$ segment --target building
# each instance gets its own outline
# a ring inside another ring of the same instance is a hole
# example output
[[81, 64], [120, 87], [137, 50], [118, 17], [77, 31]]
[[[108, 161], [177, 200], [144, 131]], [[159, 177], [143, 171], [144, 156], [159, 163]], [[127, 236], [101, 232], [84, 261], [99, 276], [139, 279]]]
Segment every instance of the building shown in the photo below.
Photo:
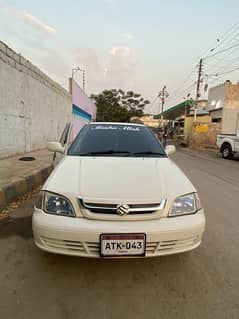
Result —
[[91, 100], [81, 88], [77, 82], [72, 78], [71, 77], [69, 82], [70, 86], [70, 91], [72, 98], [72, 124], [73, 138], [75, 138], [83, 126], [88, 123], [92, 121], [96, 121], [96, 107], [92, 100]]
[[235, 121], [237, 121], [239, 110], [239, 83], [235, 84], [228, 80], [226, 82], [216, 86], [209, 89], [208, 102], [207, 110], [208, 110], [211, 116], [213, 122], [221, 122], [222, 126], [222, 132], [226, 133], [231, 129], [228, 127], [228, 119], [234, 118]]
[[[185, 119], [184, 118], [185, 116], [189, 116], [194, 114], [194, 107], [195, 101], [192, 99], [191, 99], [181, 102], [176, 105], [172, 106], [165, 110], [162, 114], [164, 119], [171, 120]], [[208, 101], [204, 99], [198, 101], [197, 106], [197, 112], [198, 116], [208, 114], [208, 111], [206, 110]], [[159, 114], [154, 116], [154, 118], [159, 119], [160, 119], [161, 115], [161, 113]]]
[[159, 121], [158, 119], [154, 119], [154, 116], [152, 115], [144, 115], [140, 117], [133, 117], [129, 120], [132, 122], [137, 123], [142, 123], [147, 126], [153, 128], [158, 128], [159, 126]]

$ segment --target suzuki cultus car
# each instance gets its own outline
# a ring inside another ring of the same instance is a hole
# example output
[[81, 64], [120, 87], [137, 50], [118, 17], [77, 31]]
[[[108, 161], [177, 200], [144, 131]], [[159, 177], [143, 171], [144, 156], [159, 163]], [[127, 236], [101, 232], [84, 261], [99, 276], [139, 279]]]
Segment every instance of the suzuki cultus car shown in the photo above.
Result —
[[63, 153], [63, 157], [43, 186], [33, 214], [33, 232], [36, 245], [41, 249], [48, 252], [86, 257], [152, 257], [189, 251], [200, 245], [205, 227], [205, 215], [196, 190], [188, 179], [169, 157], [175, 150], [175, 146], [167, 146], [165, 150], [150, 129], [142, 125], [136, 124], [114, 123], [90, 123], [85, 126], [71, 144], [63, 147], [60, 143], [54, 142], [49, 143], [48, 147], [51, 151]]

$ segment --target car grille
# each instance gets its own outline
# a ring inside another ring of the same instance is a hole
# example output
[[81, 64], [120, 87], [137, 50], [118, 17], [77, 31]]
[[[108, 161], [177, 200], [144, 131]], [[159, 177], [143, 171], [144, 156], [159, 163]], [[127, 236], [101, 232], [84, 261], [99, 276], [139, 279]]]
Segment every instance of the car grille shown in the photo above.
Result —
[[81, 254], [89, 255], [93, 255], [97, 257], [99, 256], [99, 243], [97, 242], [87, 242], [79, 241], [63, 240], [55, 239], [43, 236], [42, 235], [41, 239], [45, 245], [51, 248], [65, 250], [69, 251], [69, 250], [73, 251], [77, 253], [78, 252]]
[[[61, 240], [53, 238], [42, 236], [41, 239], [45, 246], [50, 248], [62, 250], [67, 252], [71, 251], [82, 256], [99, 257], [100, 253], [100, 242], [89, 242], [66, 240]], [[146, 256], [151, 256], [155, 255], [156, 256], [164, 253], [176, 251], [185, 248], [192, 246], [201, 240], [197, 235], [193, 237], [176, 240], [174, 240], [151, 242], [146, 242]]]
[[173, 250], [179, 250], [195, 244], [200, 240], [198, 236], [196, 236], [192, 237], [183, 239], [175, 240], [162, 241], [158, 242], [153, 242], [147, 243], [146, 248], [147, 254], [150, 255], [158, 254], [160, 252], [169, 252]]
[[[80, 206], [85, 208], [85, 209], [89, 210], [93, 213], [106, 214], [113, 214], [118, 215], [117, 208], [118, 210], [118, 204], [93, 203], [85, 202], [82, 198], [78, 198]], [[163, 210], [165, 206], [166, 202], [166, 199], [162, 199], [160, 203], [142, 204], [128, 204], [128, 210], [127, 215], [139, 214], [143, 214], [152, 213], [156, 211]]]

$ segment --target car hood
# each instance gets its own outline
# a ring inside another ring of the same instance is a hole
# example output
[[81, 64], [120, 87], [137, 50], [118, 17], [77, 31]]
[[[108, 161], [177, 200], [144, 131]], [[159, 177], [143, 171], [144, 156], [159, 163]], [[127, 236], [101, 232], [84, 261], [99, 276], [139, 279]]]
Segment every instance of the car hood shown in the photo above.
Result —
[[87, 157], [65, 156], [55, 169], [44, 185], [43, 189], [53, 192], [76, 197], [81, 197], [87, 202], [110, 203], [120, 202], [129, 203], [159, 203], [162, 198], [173, 199], [178, 196], [195, 191], [193, 186], [181, 170], [168, 158], [141, 158], [119, 157]]

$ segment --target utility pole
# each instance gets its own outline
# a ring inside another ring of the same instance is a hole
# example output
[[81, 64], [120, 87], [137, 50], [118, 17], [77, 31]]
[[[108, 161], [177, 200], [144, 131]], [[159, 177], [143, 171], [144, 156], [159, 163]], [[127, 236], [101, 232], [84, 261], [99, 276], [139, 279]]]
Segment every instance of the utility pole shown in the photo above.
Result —
[[80, 67], [78, 66], [77, 68], [73, 68], [72, 71], [72, 79], [73, 81], [74, 74], [78, 71], [82, 72], [82, 82], [83, 86], [82, 87], [84, 92], [85, 90], [85, 73], [86, 73], [85, 69], [78, 68]]
[[[169, 95], [169, 94], [166, 90], [166, 86], [164, 85], [163, 89], [160, 91], [158, 96], [161, 100], [161, 118], [160, 120], [161, 124], [161, 128], [163, 125], [163, 115], [165, 100]], [[160, 109], [160, 104], [159, 107]]]
[[85, 91], [85, 81], [86, 83], [85, 78], [85, 69], [83, 69], [83, 91]]
[[188, 101], [188, 100], [191, 94], [189, 92], [185, 98], [184, 96], [185, 104], [185, 114], [184, 115], [186, 120], [187, 113]]
[[198, 99], [200, 96], [200, 88], [202, 72], [203, 63], [203, 59], [201, 58], [199, 62], [198, 77], [197, 81], [196, 94], [194, 110], [194, 122], [196, 122], [197, 112], [198, 103]]

